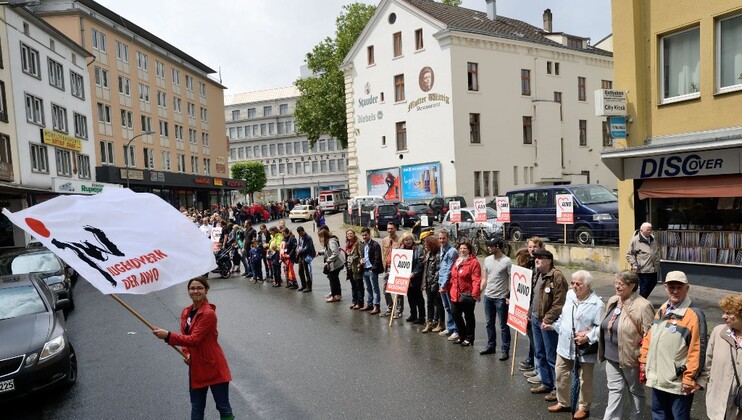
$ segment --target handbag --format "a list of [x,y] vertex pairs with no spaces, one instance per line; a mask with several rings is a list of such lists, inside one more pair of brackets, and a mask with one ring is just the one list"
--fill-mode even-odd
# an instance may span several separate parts
[[[596,354],[598,351],[598,343],[597,341],[593,343],[576,344],[575,349],[575,353],[579,356],[583,356],[592,354]],[[573,337],[576,335],[574,327],[574,309],[577,307],[574,304],[572,311],[572,327]]]
[[734,350],[730,346],[730,351],[732,364],[737,385],[733,395],[734,401],[733,399],[734,404],[737,408],[742,409],[742,386],[740,386],[740,380],[736,368],[736,363],[734,355]]

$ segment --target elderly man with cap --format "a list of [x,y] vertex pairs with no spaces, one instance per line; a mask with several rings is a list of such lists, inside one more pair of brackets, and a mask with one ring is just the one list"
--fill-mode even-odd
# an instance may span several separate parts
[[499,316],[501,339],[501,353],[499,360],[508,360],[511,340],[510,328],[507,324],[507,318],[510,277],[512,262],[503,252],[506,243],[501,239],[488,239],[486,243],[488,254],[484,261],[484,267],[486,276],[481,285],[481,289],[484,296],[484,308],[486,320],[486,327],[488,338],[487,347],[479,353],[483,355],[496,353],[496,344],[497,340],[496,323]]
[[694,393],[701,388],[697,382],[703,370],[707,343],[707,329],[705,316],[701,309],[694,306],[688,296],[689,286],[687,276],[682,271],[671,271],[666,275],[664,288],[668,298],[655,315],[653,324],[643,339],[640,357],[640,382],[644,383],[653,390],[652,407],[652,419],[689,419]]
[[558,342],[558,333],[551,328],[551,324],[559,318],[564,305],[569,285],[563,273],[554,267],[552,252],[542,249],[533,253],[537,277],[533,292],[534,296],[532,304],[533,310],[531,321],[533,332],[535,353],[539,366],[541,381],[541,385],[531,388],[531,392],[535,394],[546,393],[545,401],[556,401],[555,382],[556,350]]

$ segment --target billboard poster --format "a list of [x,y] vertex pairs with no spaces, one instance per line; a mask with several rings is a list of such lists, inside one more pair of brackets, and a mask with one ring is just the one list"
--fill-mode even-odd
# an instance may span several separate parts
[[413,165],[402,166],[401,170],[402,174],[402,188],[404,200],[412,200],[442,197],[441,184],[441,166],[439,162],[428,163]]
[[375,195],[380,196],[387,200],[401,200],[400,173],[399,168],[386,168],[367,171],[367,181],[368,195]]

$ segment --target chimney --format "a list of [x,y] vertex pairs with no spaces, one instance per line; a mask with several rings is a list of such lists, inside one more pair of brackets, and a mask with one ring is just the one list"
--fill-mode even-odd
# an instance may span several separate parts
[[553,20],[552,13],[550,9],[546,9],[543,14],[543,28],[545,32],[550,33],[552,32],[552,24]]
[[490,20],[495,20],[497,16],[496,9],[496,0],[486,0],[487,8],[487,15]]

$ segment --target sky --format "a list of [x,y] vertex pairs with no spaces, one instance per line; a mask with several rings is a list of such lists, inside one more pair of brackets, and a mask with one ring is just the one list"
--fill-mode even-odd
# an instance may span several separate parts
[[[325,38],[334,35],[336,19],[344,4],[351,4],[353,0],[208,0],[96,0],[101,4],[180,49],[216,71],[221,70],[222,83],[228,88],[226,95],[292,85],[299,76],[299,69],[305,62],[306,53]],[[497,0],[497,14],[521,20],[538,27],[543,27],[542,14],[545,9],[551,9],[553,16],[553,30],[591,38],[592,45],[611,33],[610,0]],[[483,11],[487,8],[485,0],[463,0],[462,7]],[[360,0],[365,3],[377,5],[380,1]]]

